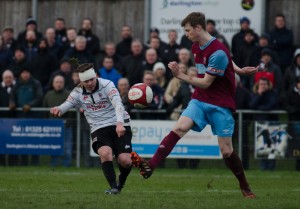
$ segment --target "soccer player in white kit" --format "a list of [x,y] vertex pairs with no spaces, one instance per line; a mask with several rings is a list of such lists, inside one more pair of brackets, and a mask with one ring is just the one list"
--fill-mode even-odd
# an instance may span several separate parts
[[[130,154],[132,150],[132,143],[131,145],[132,134],[130,124],[130,117],[124,109],[119,93],[112,81],[100,78],[97,78],[93,65],[93,64],[86,63],[79,66],[76,71],[79,73],[80,83],[78,86],[73,89],[66,101],[59,106],[54,107],[49,111],[55,116],[60,116],[65,113],[70,109],[74,107],[80,108],[82,109],[91,129],[92,145],[94,152],[98,154],[100,158],[104,175],[110,186],[111,187],[104,192],[107,194],[116,194],[120,193],[131,170],[131,161]],[[116,179],[116,175],[113,164],[113,154],[118,161],[120,173],[118,183]]]

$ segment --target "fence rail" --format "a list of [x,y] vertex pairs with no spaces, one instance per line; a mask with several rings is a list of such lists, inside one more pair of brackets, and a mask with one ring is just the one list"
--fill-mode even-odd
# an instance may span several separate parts
[[[244,119],[243,118],[245,114],[286,114],[288,113],[284,110],[263,111],[253,110],[237,110],[236,113],[238,116],[238,153],[241,159],[243,155],[242,150],[243,142],[242,138],[243,134],[243,123]],[[74,109],[69,110],[76,113],[76,127],[77,125],[76,134],[76,167],[80,167],[80,161],[81,157],[80,153],[81,147],[81,129],[79,128],[81,124],[80,111]],[[166,109],[160,110],[138,109],[133,109],[131,112],[135,114],[145,113],[149,113],[160,114],[166,113]],[[50,108],[39,107],[35,107],[30,109],[30,111],[39,112],[46,112],[50,111]],[[9,108],[5,107],[0,107],[0,112],[3,111],[10,111]],[[14,110],[18,111],[22,111],[22,108],[17,108]]]

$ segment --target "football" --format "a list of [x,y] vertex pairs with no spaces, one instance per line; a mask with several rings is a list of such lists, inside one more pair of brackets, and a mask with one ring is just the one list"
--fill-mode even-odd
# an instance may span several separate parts
[[152,90],[149,86],[144,83],[137,83],[131,87],[128,93],[128,99],[130,104],[132,105],[136,108],[145,108],[151,103],[153,98],[153,94]]

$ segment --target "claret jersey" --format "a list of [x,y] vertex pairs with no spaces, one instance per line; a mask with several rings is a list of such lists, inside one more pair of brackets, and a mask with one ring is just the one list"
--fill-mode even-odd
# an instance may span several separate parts
[[196,87],[195,91],[192,96],[192,98],[207,103],[222,107],[229,108],[233,111],[235,111],[235,76],[231,58],[229,53],[227,49],[223,44],[213,37],[208,43],[200,47],[198,43],[194,43],[192,47],[192,52],[194,56],[195,62],[198,72],[198,77],[203,78],[206,73],[216,76],[216,77],[212,84],[208,88],[204,89]]

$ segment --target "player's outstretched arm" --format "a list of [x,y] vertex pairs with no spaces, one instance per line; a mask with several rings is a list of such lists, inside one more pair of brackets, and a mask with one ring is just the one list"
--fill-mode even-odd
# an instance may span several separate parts
[[241,68],[239,67],[232,61],[232,62],[234,69],[235,73],[239,74],[240,75],[251,75],[257,72],[258,71],[258,67],[251,67],[249,66]]

